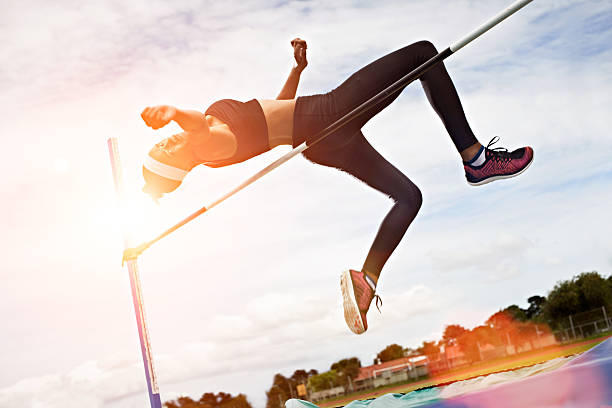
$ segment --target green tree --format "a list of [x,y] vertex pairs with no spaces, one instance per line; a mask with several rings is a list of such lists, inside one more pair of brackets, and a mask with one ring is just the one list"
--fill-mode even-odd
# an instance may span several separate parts
[[218,394],[210,393],[204,393],[200,399],[196,401],[189,397],[180,397],[175,400],[165,402],[164,405],[167,408],[252,408],[245,395],[243,394],[238,394],[235,398],[231,394],[220,392]]
[[472,331],[475,336],[478,343],[482,346],[489,344],[495,346],[499,346],[503,344],[499,331],[490,326],[486,325],[475,327]]
[[273,385],[266,393],[267,400],[266,404],[266,408],[283,408],[285,402],[288,398],[286,393],[284,393],[282,389],[277,385]]
[[560,327],[569,315],[587,311],[603,306],[609,307],[612,306],[612,291],[609,290],[608,281],[595,271],[582,273],[569,280],[558,282],[550,293],[548,294],[547,299],[542,308],[542,314],[545,319],[553,327]]
[[523,309],[516,305],[511,305],[504,309],[504,312],[508,313],[514,320],[522,322],[528,320],[527,310]]
[[310,388],[314,391],[319,391],[342,385],[341,383],[342,379],[341,378],[336,370],[331,370],[317,375],[311,376],[308,380],[308,384]]
[[442,341],[447,345],[457,345],[457,339],[463,335],[467,330],[463,326],[455,324],[451,324],[446,326],[442,337]]
[[576,313],[580,311],[580,295],[578,286],[572,280],[565,280],[557,283],[547,297],[547,301],[543,309],[543,313],[545,317],[553,326],[557,326],[559,321],[566,318],[568,315]]
[[291,396],[291,389],[290,391],[291,384],[289,380],[281,374],[278,373],[273,376],[273,383],[270,389],[266,393],[267,399],[266,408],[283,408],[285,403]]
[[350,384],[353,379],[358,376],[360,370],[361,364],[360,360],[356,356],[351,358],[343,359],[336,362],[331,365],[330,369],[337,371],[341,379],[341,383],[346,387]]
[[505,310],[500,310],[499,312],[495,313],[488,318],[486,322],[487,325],[497,332],[498,337],[504,344],[509,340],[514,344],[520,339],[520,326],[526,323],[516,321],[513,314]]
[[605,279],[595,271],[590,272],[585,272],[580,274],[574,278],[575,284],[579,287],[581,308],[584,311],[591,310],[603,306],[607,307],[612,306],[612,293],[609,288]]
[[504,331],[510,326],[514,323],[514,319],[513,315],[505,310],[500,310],[489,317],[485,322],[488,326],[492,328],[500,331]]
[[234,397],[233,397],[228,401],[220,405],[219,408],[252,408],[251,404],[248,401],[247,397],[243,394],[239,394],[238,396]]
[[374,359],[374,364],[382,363],[400,358],[404,356],[404,351],[403,347],[397,344],[391,344],[377,354],[375,361]]
[[543,308],[546,301],[546,297],[541,296],[537,295],[533,295],[527,299],[529,306],[526,312],[527,319],[532,320],[537,320],[541,317]]
[[473,332],[472,330],[468,330],[458,338],[457,342],[460,347],[461,351],[465,354],[466,358],[472,363],[480,360],[480,355],[477,344],[478,340],[477,336]]
[[294,371],[294,372],[290,378],[295,384],[306,384],[310,376],[318,374],[317,370],[312,369],[309,371],[307,371],[303,369],[299,369]]
[[353,358],[343,359],[338,361],[332,364],[330,368],[331,369],[343,374],[349,377],[354,378],[359,374],[359,369],[361,366],[360,360],[356,357],[351,357]]
[[312,369],[308,371],[302,369],[298,369],[288,378],[278,373],[274,375],[272,385],[268,391],[266,391],[267,400],[266,405],[267,408],[284,408],[285,401],[292,397],[297,397],[297,385],[302,384],[307,384],[309,376],[310,377],[318,374],[317,370]]
[[198,401],[194,401],[192,398],[183,396],[181,397],[180,397],[175,400],[169,401],[164,403],[164,406],[168,408],[197,408],[201,407]]
[[231,394],[220,392],[217,394],[211,393],[207,393],[203,394],[199,400],[200,406],[204,406],[214,408],[212,407],[217,407],[230,401],[232,398]]
[[423,342],[422,346],[418,348],[418,351],[422,354],[426,355],[430,360],[438,360],[440,355],[440,347],[435,343],[437,342],[431,341],[432,342],[423,341]]

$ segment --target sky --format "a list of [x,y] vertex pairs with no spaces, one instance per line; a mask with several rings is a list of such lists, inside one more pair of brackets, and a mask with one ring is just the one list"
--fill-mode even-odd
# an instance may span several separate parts
[[[473,130],[484,145],[495,135],[508,150],[530,144],[536,153],[532,166],[522,176],[474,188],[466,184],[460,158],[418,83],[411,84],[395,102],[362,129],[370,142],[422,189],[424,205],[382,273],[378,291],[383,300],[382,312],[369,311],[369,332],[357,337],[348,330],[342,318],[339,277],[342,270],[360,268],[379,225],[392,201],[349,176],[298,157],[152,247],[139,260],[149,331],[162,400],[221,391],[246,394],[254,407],[262,407],[275,372],[289,376],[297,369],[327,370],[336,360],[356,356],[367,366],[388,343],[417,348],[424,340],[438,340],[446,324],[460,324],[470,329],[509,304],[525,307],[529,295],[544,295],[559,281],[593,269],[605,276],[612,274],[611,207],[612,199],[612,138],[607,120],[612,102],[612,2],[588,0],[535,1],[445,61]],[[215,99],[274,99],[293,64],[290,40],[298,36],[308,41],[308,66],[302,75],[298,96],[329,91],[365,64],[397,48],[425,38],[443,50],[510,4],[506,1],[293,1],[289,2],[239,1],[7,1],[0,16],[0,88],[2,161],[0,252],[2,259],[0,294],[0,406],[123,408],[148,406],[146,389],[127,271],[121,267],[122,225],[127,225],[138,239],[147,239],[223,194],[290,149],[282,146],[244,163],[219,169],[195,168],[177,191],[156,205],[141,194],[141,161],[152,144],[178,131],[176,124],[154,132],[138,116],[144,107],[163,104],[204,111]],[[117,137],[131,206],[127,220],[117,203],[106,145],[108,137]]]

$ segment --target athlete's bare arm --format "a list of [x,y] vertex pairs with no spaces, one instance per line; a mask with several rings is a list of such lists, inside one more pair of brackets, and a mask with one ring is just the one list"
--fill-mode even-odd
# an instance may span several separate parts
[[301,74],[308,64],[306,53],[307,47],[306,41],[299,38],[296,38],[290,42],[294,49],[294,56],[296,63],[291,70],[287,79],[282,89],[276,99],[278,100],[295,99],[297,88],[299,83]]
[[173,120],[182,128],[184,132],[181,136],[188,139],[193,146],[200,146],[208,142],[212,139],[211,134],[211,125],[203,113],[193,110],[183,110],[170,105],[159,105],[145,108],[141,114],[142,118],[148,126],[154,129],[159,129],[163,127]]
[[200,112],[193,110],[184,110],[168,105],[159,105],[157,106],[145,108],[141,114],[141,116],[147,125],[155,130],[163,127],[173,120],[186,132],[199,132],[208,127],[205,115]]

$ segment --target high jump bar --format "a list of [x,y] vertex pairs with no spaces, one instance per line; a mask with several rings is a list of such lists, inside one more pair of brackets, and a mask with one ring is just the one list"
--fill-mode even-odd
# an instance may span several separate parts
[[141,253],[153,244],[227,199],[273,170],[322,140],[368,109],[399,91],[422,75],[439,62],[442,61],[522,8],[533,0],[517,0],[485,23],[427,61],[382,91],[360,105],[315,135],[309,144],[303,143],[270,164],[240,184],[236,187],[207,206],[201,208],[154,238],[136,247],[125,249],[123,257],[124,261],[137,258]]

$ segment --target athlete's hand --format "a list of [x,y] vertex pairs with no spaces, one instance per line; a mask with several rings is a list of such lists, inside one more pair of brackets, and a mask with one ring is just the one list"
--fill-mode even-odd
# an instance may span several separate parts
[[141,114],[142,119],[145,121],[146,125],[154,129],[160,129],[173,120],[176,114],[176,108],[172,106],[166,105],[158,105],[160,106],[149,107],[145,108]]
[[291,44],[294,49],[294,57],[297,65],[296,67],[300,72],[305,69],[308,64],[306,53],[307,47],[306,41],[299,38],[296,38],[291,41]]

